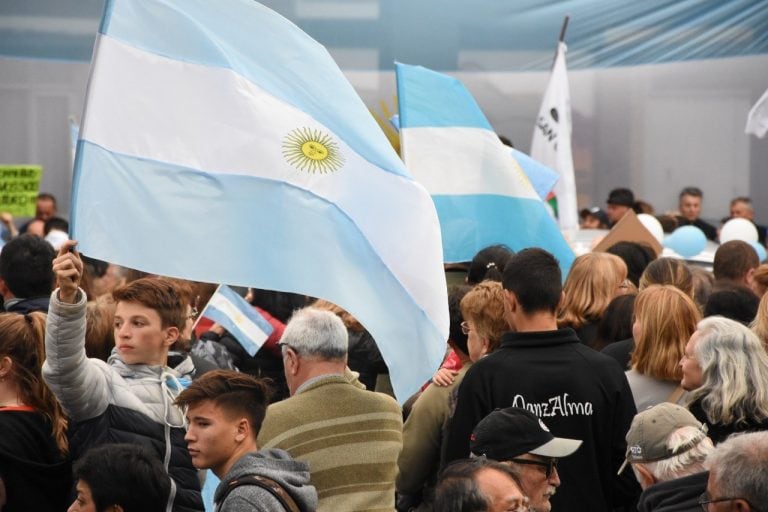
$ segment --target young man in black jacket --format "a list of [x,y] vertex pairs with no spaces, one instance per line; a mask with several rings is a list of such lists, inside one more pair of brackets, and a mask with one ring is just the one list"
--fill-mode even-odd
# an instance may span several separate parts
[[513,406],[529,410],[544,420],[555,436],[583,440],[583,445],[571,457],[564,459],[558,468],[562,484],[551,500],[553,510],[605,512],[633,503],[641,491],[631,473],[617,478],[616,473],[624,458],[626,446],[624,437],[636,412],[632,395],[623,371],[615,361],[581,344],[573,329],[557,329],[556,312],[562,295],[561,276],[557,260],[549,253],[540,249],[526,249],[516,254],[505,269],[503,277],[507,317],[513,331],[505,334],[497,350],[474,364],[467,373],[459,389],[458,400],[447,441],[447,461],[462,458],[469,454],[470,434],[477,423],[494,409]]

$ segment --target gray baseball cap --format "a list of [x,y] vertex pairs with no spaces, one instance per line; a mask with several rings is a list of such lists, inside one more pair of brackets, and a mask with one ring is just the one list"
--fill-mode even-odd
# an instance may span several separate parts
[[[626,458],[619,470],[619,475],[626,468],[627,464],[635,462],[651,462],[666,459],[687,451],[696,446],[707,434],[707,427],[696,419],[686,408],[672,403],[664,402],[639,413],[635,416],[626,437],[627,445]],[[667,445],[668,438],[675,430],[688,426],[699,429],[699,435],[695,436],[691,441],[672,450]]]

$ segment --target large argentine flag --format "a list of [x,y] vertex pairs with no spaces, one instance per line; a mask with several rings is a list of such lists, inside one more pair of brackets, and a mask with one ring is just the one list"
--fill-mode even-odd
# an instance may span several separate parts
[[559,42],[550,80],[540,107],[532,139],[530,156],[536,160],[557,171],[562,176],[555,186],[554,192],[557,199],[559,224],[562,230],[572,231],[578,228],[577,197],[571,143],[572,124],[569,85],[567,74],[565,55],[567,49],[565,43]]
[[185,278],[302,293],[332,301],[353,314],[374,336],[389,366],[396,395],[403,401],[439,367],[448,333],[447,300],[438,220],[429,194],[413,180],[364,105],[324,48],[288,21],[252,0],[108,0],[96,44],[76,161],[71,218],[74,236],[85,254],[146,271]]
[[239,342],[250,356],[254,356],[274,330],[267,320],[243,298],[226,285],[220,285],[215,292],[200,315],[220,324]]
[[558,257],[565,276],[574,258],[573,253],[525,174],[506,146],[502,144],[472,96],[458,80],[422,67],[396,64],[402,156],[407,166],[417,180],[429,190],[436,205],[442,231],[445,262],[469,261],[482,248],[495,244],[505,244],[516,251],[529,247],[542,247]]

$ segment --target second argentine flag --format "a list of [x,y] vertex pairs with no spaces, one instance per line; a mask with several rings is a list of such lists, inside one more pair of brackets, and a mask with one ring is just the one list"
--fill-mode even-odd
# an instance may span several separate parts
[[430,193],[436,206],[441,228],[445,262],[467,262],[482,248],[496,244],[504,244],[517,251],[529,247],[542,247],[558,257],[565,276],[574,258],[573,253],[518,163],[499,139],[472,96],[457,79],[420,67],[397,63],[396,67],[402,156],[412,174]]

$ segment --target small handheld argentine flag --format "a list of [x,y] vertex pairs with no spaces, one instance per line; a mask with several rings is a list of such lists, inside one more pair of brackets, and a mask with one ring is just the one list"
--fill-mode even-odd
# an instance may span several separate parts
[[250,356],[254,356],[274,330],[265,318],[252,306],[229,287],[225,285],[220,285],[206,306],[200,316],[208,318],[218,323],[234,336]]

